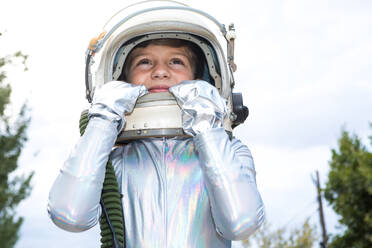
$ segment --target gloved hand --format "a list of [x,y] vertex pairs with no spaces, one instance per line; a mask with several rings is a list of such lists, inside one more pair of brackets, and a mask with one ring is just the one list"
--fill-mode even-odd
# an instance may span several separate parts
[[217,89],[217,88],[206,82],[201,80],[191,80],[187,81],[184,81],[168,89],[175,97],[179,106],[182,108],[182,119],[184,132],[192,136],[202,133],[210,129],[215,128],[223,127],[224,118],[228,115],[228,109],[226,105],[226,100],[221,97]]
[[92,106],[90,107],[88,117],[90,118],[96,116],[118,123],[118,132],[120,132],[124,126],[125,122],[124,115],[133,111],[136,102],[138,98],[148,93],[146,87],[142,85],[135,85],[120,81],[112,81],[105,84],[100,88],[96,90],[93,97]]

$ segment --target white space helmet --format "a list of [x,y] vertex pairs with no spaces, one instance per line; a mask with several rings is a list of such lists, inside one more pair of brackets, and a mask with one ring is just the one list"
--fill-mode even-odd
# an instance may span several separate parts
[[[127,56],[135,46],[143,42],[156,39],[179,39],[188,41],[197,45],[204,55],[204,73],[202,79],[214,85],[219,91],[221,96],[227,99],[231,114],[225,121],[224,126],[227,131],[232,131],[232,128],[244,122],[248,115],[248,109],[243,105],[241,93],[231,93],[235,83],[232,72],[236,70],[234,62],[234,41],[236,37],[233,23],[227,29],[214,18],[208,14],[200,10],[192,8],[180,2],[161,0],[151,0],[137,3],[124,8],[112,17],[105,26],[103,31],[98,37],[91,40],[86,57],[86,96],[90,103],[95,89],[112,80],[118,80],[122,73]],[[138,138],[158,136],[176,136],[183,135],[180,109],[171,93],[164,92],[145,95],[139,99],[133,112],[126,117],[127,122],[122,134],[118,138],[119,143]]]

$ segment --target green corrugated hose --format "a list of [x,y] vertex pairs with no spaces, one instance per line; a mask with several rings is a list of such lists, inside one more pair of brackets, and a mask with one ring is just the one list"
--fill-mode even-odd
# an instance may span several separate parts
[[[100,217],[101,241],[101,248],[125,248],[124,243],[124,223],[122,206],[121,197],[117,181],[113,167],[110,161],[106,164],[106,171],[101,196],[101,200],[102,214]],[[88,123],[88,110],[84,110],[81,114],[80,120],[79,122],[80,134],[83,135],[85,130]]]

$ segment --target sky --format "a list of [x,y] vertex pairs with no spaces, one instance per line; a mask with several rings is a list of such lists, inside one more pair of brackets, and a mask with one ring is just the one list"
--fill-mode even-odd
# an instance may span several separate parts
[[[250,114],[246,122],[234,131],[235,136],[249,146],[255,160],[258,187],[265,204],[267,221],[275,227],[295,228],[309,216],[312,223],[319,226],[315,188],[312,178],[318,169],[322,185],[326,182],[331,156],[331,149],[337,148],[337,140],[344,129],[356,134],[367,144],[371,130],[368,123],[372,121],[372,45],[372,33],[369,29],[372,25],[372,2],[367,0],[301,0],[266,0],[190,1],[190,5],[208,12],[226,25],[234,22],[237,34],[235,58],[238,69],[235,75],[237,92],[243,92],[244,102],[250,109]],[[32,121],[28,131],[29,140],[23,151],[16,174],[35,172],[32,195],[19,205],[18,213],[25,218],[17,248],[50,247],[99,247],[98,227],[83,233],[69,233],[56,227],[48,218],[46,208],[49,190],[60,169],[79,136],[78,127],[79,115],[88,105],[85,99],[84,78],[84,57],[89,40],[101,32],[104,24],[111,16],[126,5],[128,1],[73,1],[16,0],[0,2],[0,51],[1,56],[20,50],[29,55],[27,72],[23,72],[21,66],[9,66],[8,77],[13,89],[11,113],[16,114],[20,105],[27,99]],[[331,234],[339,232],[336,214],[326,204],[325,213],[327,229]],[[234,243],[234,247],[240,247],[239,243]]]

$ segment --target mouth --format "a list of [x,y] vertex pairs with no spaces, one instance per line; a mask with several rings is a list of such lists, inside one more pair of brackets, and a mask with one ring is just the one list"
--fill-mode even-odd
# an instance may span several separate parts
[[149,89],[150,94],[151,93],[166,92],[170,89],[169,88],[168,86],[155,86],[157,87],[153,87]]

